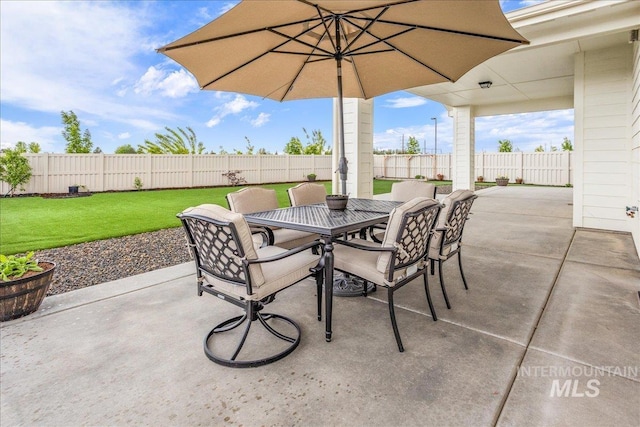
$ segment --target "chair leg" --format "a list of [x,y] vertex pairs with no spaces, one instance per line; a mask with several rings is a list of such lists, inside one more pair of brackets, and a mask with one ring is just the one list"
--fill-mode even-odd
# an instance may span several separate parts
[[318,321],[322,321],[322,296],[324,277],[324,272],[321,268],[316,274],[317,297],[317,317]]
[[451,310],[451,307],[447,294],[445,287],[442,267],[443,263],[442,260],[438,260],[439,278],[441,287],[446,304],[447,308]]
[[[289,354],[297,347],[300,342],[301,332],[300,328],[294,321],[281,315],[269,313],[261,313],[262,303],[255,301],[248,301],[245,310],[245,314],[227,320],[214,327],[207,335],[204,340],[204,351],[206,355],[211,361],[224,366],[238,368],[255,367],[265,365],[281,359]],[[291,344],[279,353],[262,358],[250,360],[237,359],[246,341],[252,324],[256,319],[271,334],[281,340]],[[245,320],[247,323],[238,344],[230,358],[222,357],[214,352],[211,345],[213,340],[214,335],[230,331],[240,326]],[[285,323],[294,329],[294,336],[292,337],[284,334],[267,323],[269,319],[275,319]]]
[[430,274],[433,275],[435,274],[435,261],[433,259],[429,259],[430,263]]
[[388,299],[389,309],[392,325],[398,348],[400,352],[404,352],[403,344],[402,343],[399,332],[395,315],[394,305],[393,298],[393,288],[388,288]]
[[433,321],[437,321],[437,318],[430,294],[428,282],[428,276],[426,270],[423,275],[424,285],[425,290],[428,303],[432,317]]
[[468,288],[465,276],[463,270],[461,258],[461,253],[459,249],[457,256],[458,256],[458,262],[460,271],[464,286],[465,290],[468,290]]

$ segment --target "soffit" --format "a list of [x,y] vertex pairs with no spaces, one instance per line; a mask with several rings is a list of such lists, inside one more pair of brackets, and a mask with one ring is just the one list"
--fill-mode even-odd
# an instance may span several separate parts
[[[514,27],[532,43],[528,46],[522,46],[493,58],[469,71],[455,83],[444,83],[414,88],[407,91],[441,103],[449,108],[468,105],[481,106],[476,110],[482,115],[498,114],[508,105],[512,113],[560,108],[571,108],[573,99],[574,63],[576,53],[628,44],[629,30],[640,26],[640,1],[604,2],[549,2],[523,9],[507,16]],[[493,83],[490,89],[481,89],[477,83],[488,80]]]

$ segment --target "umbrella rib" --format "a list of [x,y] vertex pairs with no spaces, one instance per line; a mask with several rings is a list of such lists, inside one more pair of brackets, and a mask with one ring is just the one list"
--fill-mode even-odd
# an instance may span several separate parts
[[[165,46],[157,49],[156,52],[162,53],[173,50],[183,48],[195,46],[202,44],[205,44],[236,37],[253,34],[265,31],[270,31],[279,34],[276,29],[294,26],[316,21],[320,18],[314,17],[316,18],[310,18],[269,27],[259,28],[231,34],[190,42],[172,46]],[[304,34],[304,30],[300,35]]]

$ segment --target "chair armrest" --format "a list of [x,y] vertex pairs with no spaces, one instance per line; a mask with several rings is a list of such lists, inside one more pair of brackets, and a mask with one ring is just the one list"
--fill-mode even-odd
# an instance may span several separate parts
[[[265,226],[261,226],[251,225],[250,228],[252,234],[261,234],[266,245],[274,245],[275,239],[273,232],[269,227]],[[263,244],[262,246],[264,246],[264,242]]]
[[397,249],[393,247],[370,246],[358,244],[351,241],[337,240],[334,243],[351,247],[362,250],[378,252],[395,252]]
[[251,260],[243,260],[248,265],[253,264],[257,264],[271,262],[283,259],[293,255],[315,247],[319,247],[321,248],[325,245],[321,242],[315,241],[316,242],[311,242],[301,246],[296,247],[286,251],[280,254],[268,257]]

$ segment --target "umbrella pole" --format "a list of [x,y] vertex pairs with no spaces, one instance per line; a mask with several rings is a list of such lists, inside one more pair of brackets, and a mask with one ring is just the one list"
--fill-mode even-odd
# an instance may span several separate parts
[[344,127],[343,98],[342,73],[342,62],[340,24],[340,20],[336,18],[335,27],[336,52],[335,56],[337,65],[337,81],[338,97],[339,127],[339,159],[338,170],[340,175],[341,187],[341,194],[346,196],[347,192],[346,187],[347,174],[348,170],[347,161],[345,154]]
[[342,74],[341,59],[337,58],[337,65],[338,101],[339,127],[339,161],[338,170],[340,175],[341,185],[341,194],[345,195],[347,193],[346,184],[348,168],[345,153],[344,128],[343,98],[342,89]]

